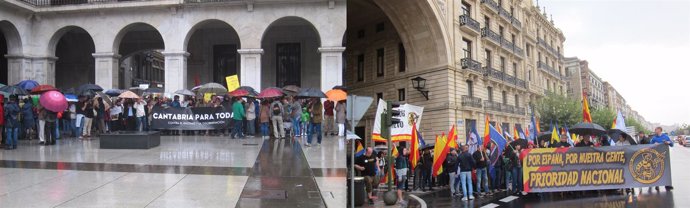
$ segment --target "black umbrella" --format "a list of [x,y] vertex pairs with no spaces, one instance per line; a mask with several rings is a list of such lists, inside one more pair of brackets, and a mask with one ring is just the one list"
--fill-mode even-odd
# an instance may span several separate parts
[[29,93],[24,89],[18,86],[4,86],[0,88],[0,91],[5,92],[11,95],[28,95]]
[[249,86],[241,86],[237,89],[242,89],[248,91],[252,97],[255,97],[260,93],[258,92],[253,88]]
[[61,90],[62,93],[65,94],[77,94],[77,93],[75,89],[76,88],[69,88]]
[[606,130],[598,124],[585,122],[582,122],[575,125],[569,129],[569,133],[574,133],[578,135],[599,135],[606,134]]
[[299,90],[301,91],[297,93],[296,97],[305,98],[326,98],[327,96],[320,90],[313,88],[303,88]]
[[611,129],[607,131],[608,135],[616,142],[618,141],[618,139],[621,135],[632,145],[637,145],[637,142],[627,133],[619,129]]
[[433,144],[427,144],[421,149],[422,151],[432,149],[436,146]]
[[75,89],[79,95],[90,96],[91,96],[95,95],[95,91],[96,92],[104,91],[102,90],[104,89],[99,86],[94,84],[84,84]]

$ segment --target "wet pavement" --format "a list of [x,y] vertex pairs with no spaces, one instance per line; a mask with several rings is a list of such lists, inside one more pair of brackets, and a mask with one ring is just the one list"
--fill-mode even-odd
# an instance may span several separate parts
[[[490,197],[477,198],[470,201],[463,201],[459,198],[452,198],[448,189],[432,192],[415,194],[423,199],[428,207],[481,207],[485,208],[504,207],[532,207],[536,208],[547,207],[556,207],[560,208],[579,207],[604,208],[645,207],[661,208],[672,207],[690,207],[690,203],[687,196],[690,195],[690,175],[687,174],[690,170],[690,149],[682,146],[671,147],[671,161],[672,181],[675,188],[671,191],[666,191],[664,187],[660,187],[659,191],[653,188],[646,187],[642,188],[636,188],[634,195],[627,194],[617,191],[593,191],[569,193],[549,193],[521,195],[509,195],[506,193],[500,193]],[[421,207],[419,203],[411,200],[407,207]]]
[[[99,149],[99,140],[83,141],[72,139],[60,139],[55,146],[40,146],[36,140],[21,140],[17,150],[0,150],[0,207],[150,207],[277,207],[345,207],[346,190],[344,161],[345,153],[344,139],[337,137],[324,137],[323,145],[314,147],[303,147],[298,140],[231,139],[217,136],[163,136],[159,147],[143,150]],[[277,198],[264,200],[263,196]]]

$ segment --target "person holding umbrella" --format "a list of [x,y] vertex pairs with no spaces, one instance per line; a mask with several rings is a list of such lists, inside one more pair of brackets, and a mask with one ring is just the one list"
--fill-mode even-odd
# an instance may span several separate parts
[[341,100],[343,101],[338,101],[337,105],[335,106],[336,116],[336,121],[338,128],[338,136],[344,136],[345,134],[346,111],[346,105],[345,100]]
[[244,106],[242,103],[242,99],[238,97],[233,97],[232,100],[233,98],[232,113],[233,111],[232,117],[234,121],[234,123],[231,135],[230,134],[231,139],[234,139],[236,135],[238,139],[242,139],[244,138],[243,131],[243,120],[245,117],[245,113]]
[[21,108],[21,117],[23,130],[22,131],[23,134],[25,139],[31,139],[31,135],[35,130],[34,128],[36,124],[35,123],[33,107],[33,105],[29,98],[25,98],[23,106]]
[[4,105],[4,114],[6,137],[6,142],[5,149],[8,150],[17,148],[19,128],[20,125],[19,120],[20,109],[17,103],[17,98],[15,94],[14,96],[10,96],[9,102]]
[[[3,107],[4,100],[4,95],[0,94],[0,129],[4,129],[3,128],[5,122],[4,111],[4,105]],[[6,141],[5,140],[5,136],[4,138],[1,132],[0,135],[0,148],[2,148],[2,147]]]
[[323,107],[319,99],[320,98],[312,98],[309,110],[311,114],[311,118],[310,129],[308,137],[307,145],[305,146],[310,146],[312,140],[312,136],[313,134],[317,134],[317,139],[318,145],[321,145],[322,137],[321,127],[321,123],[323,118]]
[[270,110],[269,103],[270,102],[266,100],[262,100],[260,108],[259,113],[260,126],[262,135],[262,139],[268,138],[269,134],[269,123],[271,115]]
[[285,137],[285,131],[283,127],[283,117],[284,111],[283,106],[280,99],[275,99],[270,106],[271,112],[271,119],[273,127],[274,133],[274,137],[280,139]]

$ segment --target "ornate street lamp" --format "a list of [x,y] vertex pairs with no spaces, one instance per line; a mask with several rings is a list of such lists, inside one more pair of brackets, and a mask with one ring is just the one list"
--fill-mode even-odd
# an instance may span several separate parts
[[418,76],[414,78],[410,80],[412,80],[413,88],[417,90],[424,96],[426,100],[429,100],[428,95],[429,90],[425,90],[426,81],[427,80]]

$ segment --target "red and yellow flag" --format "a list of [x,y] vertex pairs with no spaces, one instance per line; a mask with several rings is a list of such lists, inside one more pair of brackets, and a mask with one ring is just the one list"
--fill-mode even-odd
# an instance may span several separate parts
[[397,147],[395,145],[391,147],[394,149],[392,149],[392,153],[391,153],[394,158],[397,158],[399,156],[399,152]]
[[411,165],[411,169],[413,172],[418,162],[420,157],[419,152],[419,143],[418,132],[416,129],[416,125],[417,124],[413,123],[411,136],[411,141],[409,158]]
[[590,113],[589,106],[587,98],[587,96],[583,91],[583,118],[584,122],[592,123],[592,118]]
[[434,149],[434,157],[432,169],[432,173],[434,177],[437,176],[442,173],[443,169],[443,164],[446,158],[448,151],[447,138],[443,135],[439,137],[437,137]]
[[458,148],[457,139],[457,132],[455,126],[454,124],[449,132],[448,137],[448,145],[450,148],[454,148],[456,149]]
[[514,130],[513,133],[513,139],[516,140],[520,139],[520,134],[519,136],[517,125],[515,125],[513,129]]
[[488,146],[491,140],[490,139],[490,130],[489,125],[490,127],[489,117],[487,113],[485,120],[484,129],[484,135],[483,144],[485,147]]

